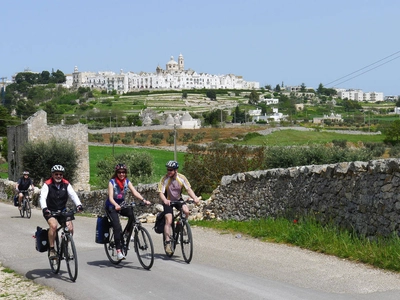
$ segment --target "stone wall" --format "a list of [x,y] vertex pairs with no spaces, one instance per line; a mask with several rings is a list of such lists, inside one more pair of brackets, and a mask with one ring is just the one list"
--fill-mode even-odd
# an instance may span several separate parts
[[[74,185],[77,190],[81,190],[90,191],[89,181],[90,177],[88,139],[88,132],[87,125],[82,124],[70,125],[57,125],[51,126],[47,125],[47,112],[40,110],[26,120],[23,124],[16,126],[11,126],[7,128],[8,151],[8,160],[9,164],[8,177],[15,182],[22,174],[22,158],[21,151],[26,142],[48,141],[53,138],[71,141],[75,144],[76,149],[79,156],[78,167],[78,171]],[[50,177],[50,169],[49,174]]]
[[246,220],[256,218],[274,217],[283,216],[294,220],[307,215],[314,216],[323,223],[332,222],[341,228],[349,229],[368,236],[387,236],[394,232],[399,234],[400,224],[400,159],[388,159],[364,162],[337,163],[339,164],[312,166],[304,166],[285,169],[274,169],[236,174],[231,176],[224,176],[221,181],[221,185],[213,192],[208,208],[220,219],[227,219]]
[[[332,222],[342,228],[349,229],[368,236],[387,236],[395,232],[399,235],[400,225],[400,159],[388,159],[365,162],[354,162],[326,165],[306,166],[241,173],[223,177],[220,185],[212,194],[210,199],[202,202],[198,207],[190,206],[192,219],[210,218],[244,220],[259,218],[283,216],[293,220],[309,215],[314,216],[323,223]],[[95,214],[102,213],[102,209],[106,196],[107,190],[78,193],[87,212]],[[160,203],[157,192],[157,184],[137,185],[137,190],[147,199],[153,203]],[[11,202],[15,183],[7,180],[0,180],[0,199],[6,199]],[[158,211],[155,205],[138,209],[138,213],[145,213],[154,214]],[[33,203],[37,204],[38,189]],[[133,200],[131,195],[127,201]]]

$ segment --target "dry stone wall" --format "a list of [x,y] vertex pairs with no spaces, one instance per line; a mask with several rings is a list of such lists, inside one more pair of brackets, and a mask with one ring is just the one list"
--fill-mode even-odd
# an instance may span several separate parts
[[304,166],[285,169],[275,169],[243,173],[223,177],[220,186],[212,193],[210,204],[207,208],[213,212],[219,219],[249,220],[250,219],[281,216],[294,219],[309,215],[314,216],[323,223],[332,222],[339,227],[355,231],[366,236],[388,236],[394,232],[399,234],[400,224],[400,159],[388,159],[365,162],[356,162],[332,164],[333,165]]

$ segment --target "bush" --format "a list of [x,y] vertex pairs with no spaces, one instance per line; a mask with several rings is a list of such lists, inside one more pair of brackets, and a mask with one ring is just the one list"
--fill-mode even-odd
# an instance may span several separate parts
[[164,139],[164,136],[162,132],[158,132],[156,133],[152,133],[152,138],[156,138],[161,140]]
[[150,142],[152,145],[159,145],[160,144],[162,140],[158,138],[152,138]]
[[220,183],[222,176],[238,173],[262,169],[264,160],[264,151],[262,147],[248,147],[235,145],[233,146],[218,143],[214,143],[206,147],[193,144],[189,144],[185,157],[183,168],[183,172],[191,183],[192,187],[196,194],[211,193]]
[[341,162],[358,161],[367,161],[373,158],[372,152],[367,149],[346,149],[334,146],[330,148],[320,145],[310,145],[312,146],[292,147],[270,147],[266,148],[265,161],[266,168],[287,168],[297,166],[316,165],[329,164]]
[[123,139],[121,140],[123,144],[130,144],[132,140],[132,138],[130,137],[123,137],[125,138],[121,138]]
[[97,163],[98,171],[97,175],[99,179],[99,184],[107,188],[108,182],[114,173],[114,168],[116,164],[120,163],[124,163],[128,168],[128,177],[134,186],[142,182],[146,181],[153,176],[154,168],[154,162],[152,158],[148,153],[143,153],[131,152],[127,153],[114,156],[116,157],[110,156],[105,158]]
[[339,140],[333,139],[335,140],[332,140],[333,145],[337,147],[344,148],[348,147],[347,146],[347,140],[343,139],[344,140]]
[[58,164],[62,165],[65,169],[64,178],[73,183],[76,178],[79,156],[73,143],[67,140],[51,139],[50,141],[30,142],[26,143],[22,150],[22,157],[23,169],[29,170],[30,176],[35,182],[37,184],[42,180],[47,180],[51,174],[51,169],[53,165]]

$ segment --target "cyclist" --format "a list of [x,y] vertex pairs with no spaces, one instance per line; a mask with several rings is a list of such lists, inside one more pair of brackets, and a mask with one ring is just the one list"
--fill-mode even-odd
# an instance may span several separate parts
[[[54,243],[57,231],[58,224],[62,220],[63,216],[52,216],[51,211],[62,211],[66,209],[67,200],[70,197],[76,205],[77,212],[81,212],[83,209],[80,199],[69,182],[65,179],[63,177],[65,170],[62,165],[54,165],[51,169],[52,177],[45,181],[41,189],[40,199],[40,203],[44,217],[49,225],[49,231],[48,233],[50,250],[49,253],[49,258],[56,258],[57,254],[54,249]],[[73,235],[73,226],[72,221],[67,221],[66,224],[70,231]]]
[[105,203],[105,208],[107,211],[112,224],[116,246],[117,252],[117,259],[122,260],[126,258],[121,251],[121,242],[122,228],[119,219],[119,214],[127,217],[130,219],[134,217],[132,210],[126,209],[122,211],[120,205],[125,199],[126,192],[127,193],[129,189],[135,197],[142,200],[144,204],[151,204],[151,202],[146,200],[134,187],[130,181],[127,177],[127,168],[125,164],[120,163],[115,166],[115,171],[113,177],[109,180],[108,187],[108,197]]
[[24,195],[19,191],[27,190],[31,188],[33,191],[34,187],[33,181],[29,176],[29,172],[25,170],[24,172],[23,170],[23,175],[17,182],[16,186],[16,190],[18,194],[18,206],[21,211],[22,206],[21,208],[22,199]]
[[[160,199],[163,203],[163,207],[165,215],[165,224],[164,229],[165,241],[164,241],[166,253],[172,254],[172,250],[170,244],[170,238],[171,226],[173,218],[173,208],[170,204],[171,201],[176,201],[181,199],[182,189],[185,188],[190,197],[194,200],[195,204],[199,202],[199,200],[192,189],[190,184],[186,177],[182,174],[178,172],[179,165],[177,161],[169,161],[166,163],[167,173],[161,179],[158,185],[158,191]],[[189,209],[185,203],[182,207],[182,209],[188,219],[189,213]]]

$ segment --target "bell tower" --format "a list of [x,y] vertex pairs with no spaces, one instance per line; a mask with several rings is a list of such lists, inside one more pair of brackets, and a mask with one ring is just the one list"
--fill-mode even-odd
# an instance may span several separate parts
[[184,71],[184,59],[182,54],[180,54],[178,58],[178,67],[179,71]]

